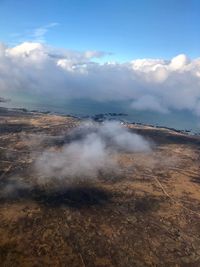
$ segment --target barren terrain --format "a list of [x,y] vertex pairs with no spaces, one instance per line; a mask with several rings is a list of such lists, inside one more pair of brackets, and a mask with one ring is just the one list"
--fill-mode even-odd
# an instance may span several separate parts
[[131,124],[123,126],[144,136],[154,144],[151,153],[127,153],[120,151],[116,157],[120,166],[120,171],[109,175],[101,174],[98,179],[76,180],[62,187],[63,180],[52,181],[38,185],[39,178],[33,168],[35,160],[44,149],[61,149],[65,141],[62,137],[79,124],[79,120],[71,117],[0,109],[0,116],[0,266],[13,267],[29,266],[34,267],[46,266],[87,267],[115,267],[169,266],[174,267],[183,266],[190,267],[200,266],[200,178],[199,174],[200,140],[199,136],[191,136],[171,130]]

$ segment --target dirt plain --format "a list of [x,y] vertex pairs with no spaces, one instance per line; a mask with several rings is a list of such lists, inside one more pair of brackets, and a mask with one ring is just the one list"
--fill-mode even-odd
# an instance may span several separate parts
[[[131,131],[141,134],[154,143],[154,149],[149,153],[127,153],[121,152],[117,155],[121,170],[119,174],[108,177],[103,175],[97,179],[81,182],[75,182],[58,190],[54,190],[46,185],[38,186],[33,168],[33,163],[38,154],[47,148],[62,147],[64,141],[61,137],[79,124],[79,120],[71,117],[20,111],[11,111],[1,108],[0,113],[0,266],[11,267],[31,266],[38,267],[42,266],[85,267],[133,267],[154,266],[191,267],[200,266],[200,178],[199,174],[200,142],[199,136],[191,136],[171,130],[133,124],[126,125]],[[40,138],[45,136],[51,136],[51,138]]]

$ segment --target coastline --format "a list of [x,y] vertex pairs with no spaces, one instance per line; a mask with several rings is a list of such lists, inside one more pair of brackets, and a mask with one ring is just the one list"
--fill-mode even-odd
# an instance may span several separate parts
[[0,117],[1,115],[2,114],[15,113],[23,115],[35,115],[39,114],[54,115],[68,117],[74,118],[80,120],[92,120],[100,123],[106,121],[118,121],[124,124],[145,127],[149,127],[155,129],[163,129],[177,133],[183,134],[191,136],[199,136],[200,134],[199,132],[197,132],[187,129],[178,129],[161,125],[156,125],[145,123],[130,121],[129,121],[122,119],[122,117],[126,117],[129,115],[125,113],[118,113],[112,112],[95,114],[91,115],[84,115],[78,114],[80,115],[74,114],[67,114],[63,112],[57,112],[48,110],[44,111],[35,109],[31,110],[30,110],[26,108],[4,107],[0,106]]

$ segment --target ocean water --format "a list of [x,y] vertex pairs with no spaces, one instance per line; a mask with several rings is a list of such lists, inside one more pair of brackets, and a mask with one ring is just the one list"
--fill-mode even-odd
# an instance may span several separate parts
[[86,99],[75,99],[77,100],[59,101],[50,101],[52,102],[44,101],[41,104],[41,101],[14,101],[7,103],[1,104],[1,106],[13,107],[20,108],[26,108],[30,110],[48,111],[61,114],[72,115],[80,117],[87,116],[94,116],[95,114],[114,113],[124,113],[128,116],[120,116],[119,119],[126,121],[153,125],[156,126],[163,126],[173,128],[180,130],[187,130],[191,131],[195,133],[200,133],[200,117],[196,116],[191,112],[186,110],[178,111],[174,110],[166,114],[158,113],[160,112],[144,111],[140,111],[130,108],[130,104],[128,101],[124,102],[120,101],[121,102],[102,102],[94,101]]

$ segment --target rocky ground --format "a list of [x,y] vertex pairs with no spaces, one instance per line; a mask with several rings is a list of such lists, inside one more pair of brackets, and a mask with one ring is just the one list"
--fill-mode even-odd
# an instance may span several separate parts
[[190,267],[200,266],[200,179],[199,172],[200,140],[198,136],[191,136],[170,130],[130,124],[123,126],[148,138],[154,144],[153,149],[150,153],[127,153],[121,152],[117,155],[120,166],[120,173],[107,176],[103,175],[96,179],[82,182],[74,182],[55,190],[45,184],[38,186],[38,178],[33,168],[34,159],[46,148],[60,148],[63,144],[62,136],[78,125],[79,121],[75,118],[46,114],[32,113],[21,111],[9,111],[1,108],[0,116],[0,266],[12,267],[19,266],[58,266],[75,267],[114,266],[118,267],[167,266],[173,267],[184,266]]

